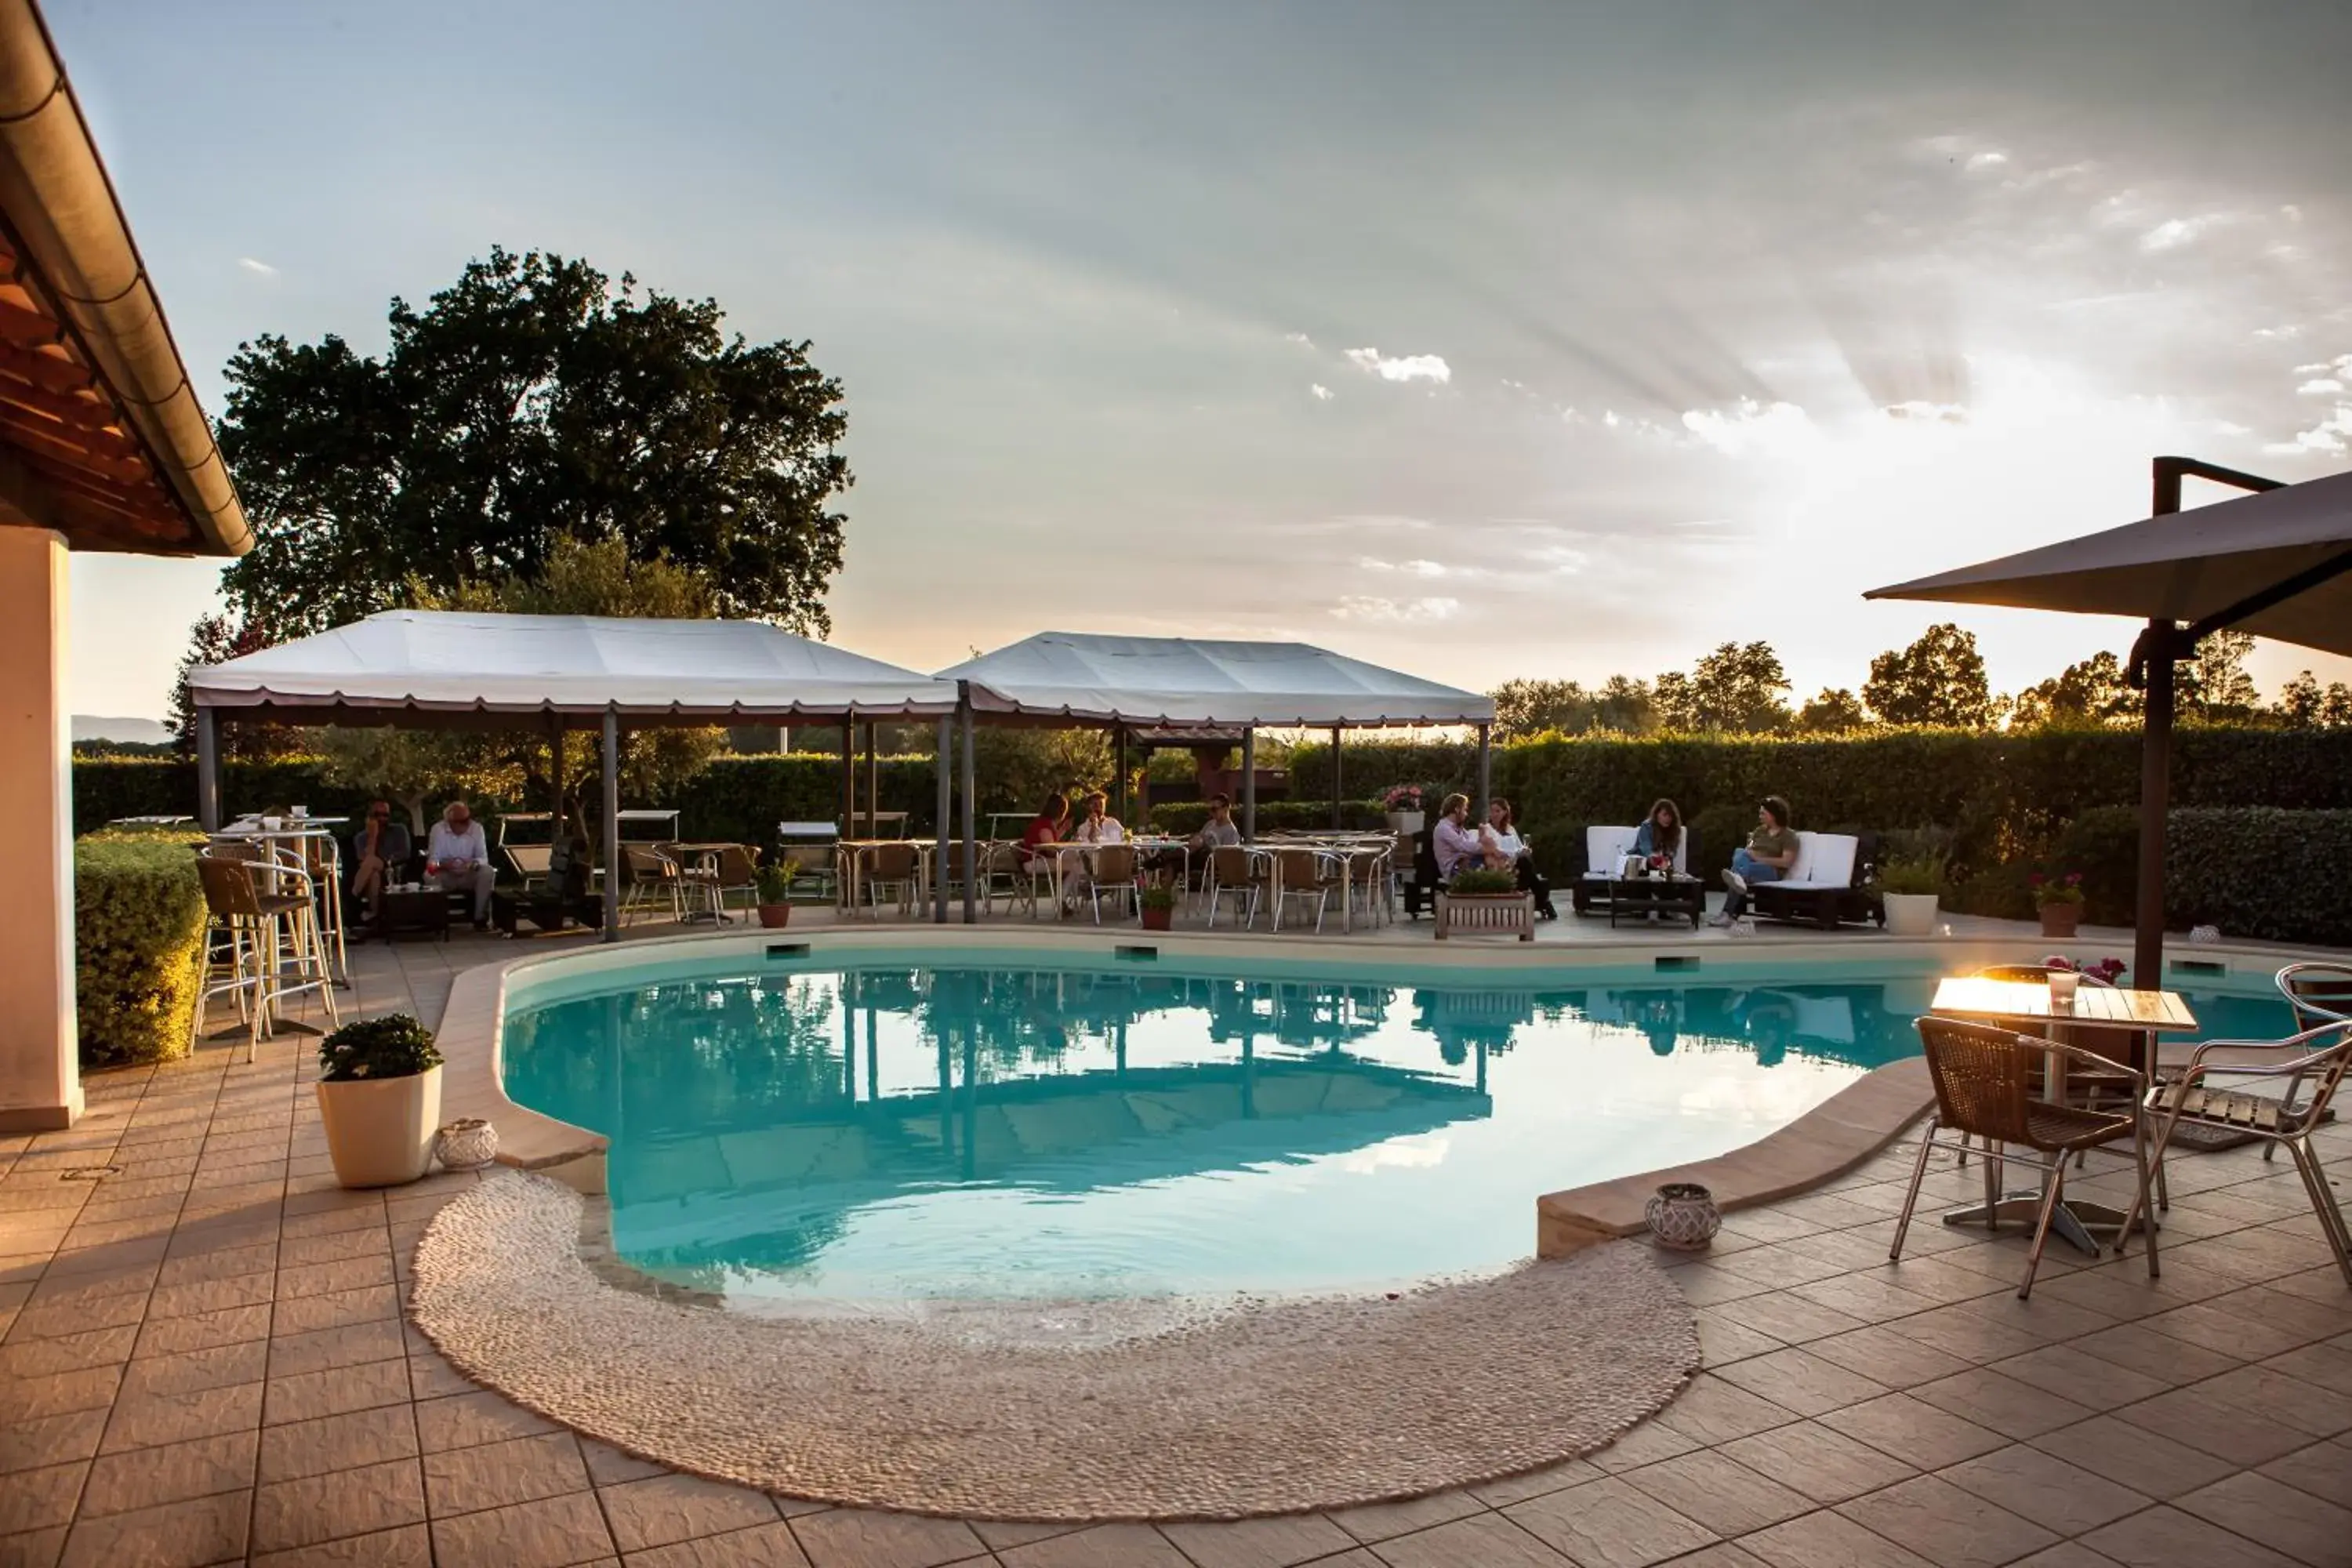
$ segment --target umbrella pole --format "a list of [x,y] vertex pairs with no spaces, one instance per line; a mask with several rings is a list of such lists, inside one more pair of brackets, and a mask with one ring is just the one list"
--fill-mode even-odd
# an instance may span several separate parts
[[2177,629],[2169,620],[2151,620],[2147,636],[2152,652],[2145,669],[2144,714],[2138,874],[2136,908],[2133,984],[2143,989],[2161,989],[2163,971],[2165,868],[2170,756],[2176,702],[2176,668],[2171,654]]

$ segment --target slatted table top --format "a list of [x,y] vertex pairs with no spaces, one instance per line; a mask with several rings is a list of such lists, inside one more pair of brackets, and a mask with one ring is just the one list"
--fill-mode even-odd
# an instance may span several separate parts
[[2170,992],[2104,987],[2084,984],[2078,986],[2071,1009],[2054,1006],[2046,983],[1972,977],[1947,977],[1938,983],[1930,1011],[1941,1015],[2038,1024],[2053,1020],[2075,1025],[2171,1032],[2189,1032],[2200,1027],[2184,997]]

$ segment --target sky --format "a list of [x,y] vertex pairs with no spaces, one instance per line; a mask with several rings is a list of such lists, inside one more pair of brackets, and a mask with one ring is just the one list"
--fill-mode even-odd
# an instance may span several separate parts
[[[268,331],[382,351],[388,300],[422,300],[494,244],[574,254],[674,294],[715,297],[747,336],[798,339],[846,391],[847,562],[829,597],[838,643],[927,670],[1046,628],[1303,639],[1455,684],[1657,673],[1727,640],[1769,639],[1803,696],[1863,681],[1871,657],[1948,617],[1976,632],[2000,690],[2131,640],[2121,622],[1861,600],[1864,590],[2144,516],[2151,455],[2174,451],[2293,481],[2352,467],[2351,7],[2331,3],[1643,4],[818,4],[47,0],[50,23],[206,407],[238,342]],[[190,622],[215,604],[216,564],[77,556],[71,693],[77,712],[160,716]],[[2257,678],[2352,668],[2265,645]]]

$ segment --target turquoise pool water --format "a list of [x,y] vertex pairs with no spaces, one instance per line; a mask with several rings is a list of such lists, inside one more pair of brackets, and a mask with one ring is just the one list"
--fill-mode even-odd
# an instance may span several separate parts
[[[754,1305],[760,1298],[1082,1297],[1371,1289],[1502,1266],[1530,1251],[1538,1194],[1721,1153],[1785,1124],[1868,1069],[1917,1049],[1911,1026],[1934,984],[1926,971],[1856,973],[1776,963],[1774,983],[1492,979],[1486,984],[1412,984],[1410,975],[1349,977],[1055,960],[1049,968],[947,956],[818,956],[794,963],[618,976],[599,992],[523,998],[506,1021],[506,1089],[519,1103],[607,1135],[615,1247],[638,1268]],[[2204,994],[2192,1000],[2210,1035],[2284,1034],[2284,1006],[2260,995]]]

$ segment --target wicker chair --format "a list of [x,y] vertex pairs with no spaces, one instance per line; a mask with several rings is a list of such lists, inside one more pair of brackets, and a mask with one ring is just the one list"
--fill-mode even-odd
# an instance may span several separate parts
[[1243,909],[1244,926],[1254,926],[1259,899],[1268,883],[1262,861],[1240,846],[1216,846],[1211,853],[1206,887],[1208,898],[1208,925],[1213,929],[1220,900],[1231,896]]
[[914,901],[919,898],[921,881],[921,858],[916,846],[898,840],[875,845],[866,853],[865,864],[857,879],[867,907],[878,913],[884,889],[894,889],[902,917],[909,914]]
[[[191,1039],[201,1037],[206,1000],[224,992],[235,994],[248,1026],[248,1062],[256,1058],[259,1038],[271,1032],[271,1019],[288,996],[316,990],[331,1023],[340,1022],[327,949],[317,915],[315,886],[302,870],[234,853],[199,855],[196,860],[210,921],[205,942]],[[226,938],[227,978],[215,978],[222,961],[212,940],[215,931]]]
[[1284,903],[1292,899],[1312,900],[1316,906],[1316,931],[1320,932],[1329,896],[1336,888],[1345,899],[1348,883],[1345,859],[1335,862],[1328,853],[1313,849],[1284,847],[1276,852],[1275,885],[1276,891],[1273,913],[1275,929],[1279,930]]
[[[1997,1214],[2002,1163],[2011,1158],[2043,1171],[2045,1184],[2019,1299],[2028,1299],[2063,1191],[2068,1156],[2128,1134],[2133,1139],[2137,1181],[2133,1215],[2147,1205],[2150,1164],[2137,1094],[2128,1115],[2088,1110],[2033,1098],[2032,1089],[2045,1073],[2045,1058],[2053,1054],[2104,1069],[2116,1065],[2085,1049],[1982,1024],[1929,1016],[1916,1020],[1937,1102],[1921,1148],[1889,1254],[1897,1262],[1932,1151],[1948,1131],[1984,1139],[1990,1152],[1983,1163],[1988,1215]],[[2147,1263],[2151,1279],[2159,1272],[2154,1225],[2147,1232]],[[2128,1216],[2115,1243],[2119,1254],[2132,1223]]]
[[1101,924],[1103,900],[1108,893],[1116,904],[1123,899],[1131,913],[1138,908],[1138,851],[1131,846],[1124,844],[1104,845],[1091,852],[1088,878],[1094,923]]
[[[2158,1084],[2147,1099],[2147,1110],[2163,1118],[2156,1132],[2154,1159],[2158,1164],[2178,1130],[2186,1124],[2248,1135],[2288,1149],[2347,1287],[2352,1287],[2352,1232],[2328,1184],[2311,1134],[2325,1119],[2352,1062],[2352,1022],[2329,1022],[2279,1041],[2209,1040],[2197,1047],[2184,1070]],[[2278,1081],[2279,1092],[2264,1094],[2237,1085],[2260,1080]],[[2231,1087],[2217,1087],[2210,1079],[2231,1079]],[[2281,1058],[2263,1065],[2266,1054]]]

